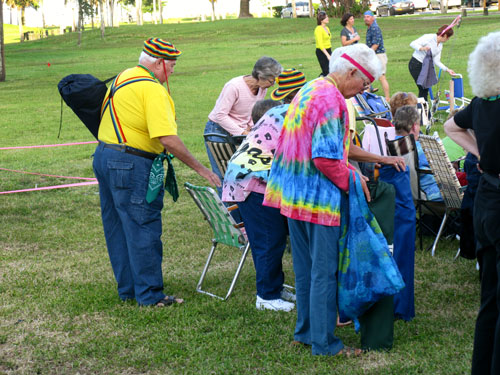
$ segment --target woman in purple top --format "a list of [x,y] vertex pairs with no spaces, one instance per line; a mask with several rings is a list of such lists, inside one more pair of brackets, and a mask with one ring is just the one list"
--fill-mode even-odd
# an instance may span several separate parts
[[[248,134],[253,124],[251,117],[251,112],[254,105],[258,100],[264,99],[268,88],[274,85],[276,77],[281,73],[282,67],[277,61],[270,57],[263,56],[259,59],[254,66],[252,73],[248,75],[236,77],[227,82],[217,100],[215,106],[209,115],[204,134],[219,134],[223,136],[244,135]],[[213,172],[217,174],[222,181],[223,176],[209,150],[207,146],[207,152]],[[224,139],[215,136],[209,138],[210,141],[224,141]]]

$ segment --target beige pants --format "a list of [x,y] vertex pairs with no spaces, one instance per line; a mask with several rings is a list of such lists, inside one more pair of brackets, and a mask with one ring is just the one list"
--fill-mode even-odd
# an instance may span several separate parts
[[386,75],[386,71],[387,61],[388,63],[387,55],[384,53],[380,53],[382,54],[376,54],[376,55],[379,59],[382,65],[382,74]]

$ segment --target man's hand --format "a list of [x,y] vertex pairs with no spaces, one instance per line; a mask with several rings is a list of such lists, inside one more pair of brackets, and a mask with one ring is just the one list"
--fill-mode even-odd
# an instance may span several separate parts
[[389,165],[393,167],[399,172],[405,171],[406,167],[406,165],[403,157],[393,156],[384,156],[382,159],[381,163],[387,165]]
[[205,167],[198,172],[200,176],[206,179],[212,186],[221,187],[221,182],[218,176],[210,170]]

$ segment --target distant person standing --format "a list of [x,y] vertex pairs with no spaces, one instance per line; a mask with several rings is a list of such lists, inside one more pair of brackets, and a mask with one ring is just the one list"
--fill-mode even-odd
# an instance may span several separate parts
[[390,97],[389,85],[386,78],[386,68],[388,59],[387,59],[385,47],[384,46],[382,33],[375,19],[375,17],[372,11],[366,11],[364,14],[364,22],[368,27],[366,35],[366,42],[367,46],[374,50],[377,56],[382,64],[382,74],[379,78],[386,100],[389,101]]
[[317,17],[317,26],[315,29],[314,33],[316,44],[316,55],[321,68],[321,72],[320,76],[327,76],[329,73],[329,61],[332,53],[331,48],[331,34],[329,29],[327,25],[329,22],[329,18],[325,11],[319,11]]
[[418,88],[418,96],[424,98],[427,102],[429,89],[423,87],[417,83],[417,81],[422,70],[424,59],[428,51],[431,51],[432,56],[432,60],[435,66],[453,76],[455,72],[444,65],[441,61],[441,54],[443,46],[454,34],[453,29],[447,25],[444,25],[439,28],[435,34],[426,34],[415,40],[410,43],[410,46],[415,50],[409,63],[409,70]]
[[347,46],[355,44],[359,42],[360,38],[359,34],[354,26],[354,17],[351,13],[347,13],[343,15],[340,24],[345,27],[341,30],[340,36],[341,34],[341,42],[342,46]]

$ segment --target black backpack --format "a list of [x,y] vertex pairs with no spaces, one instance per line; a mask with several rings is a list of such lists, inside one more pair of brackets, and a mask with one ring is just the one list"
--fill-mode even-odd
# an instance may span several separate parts
[[114,79],[115,77],[102,81],[89,74],[72,74],[63,78],[58,84],[58,89],[61,96],[61,119],[59,131],[60,136],[62,124],[62,99],[67,104],[84,124],[96,139],[98,138],[98,133],[101,117],[101,107],[106,95],[107,89],[106,83]]

